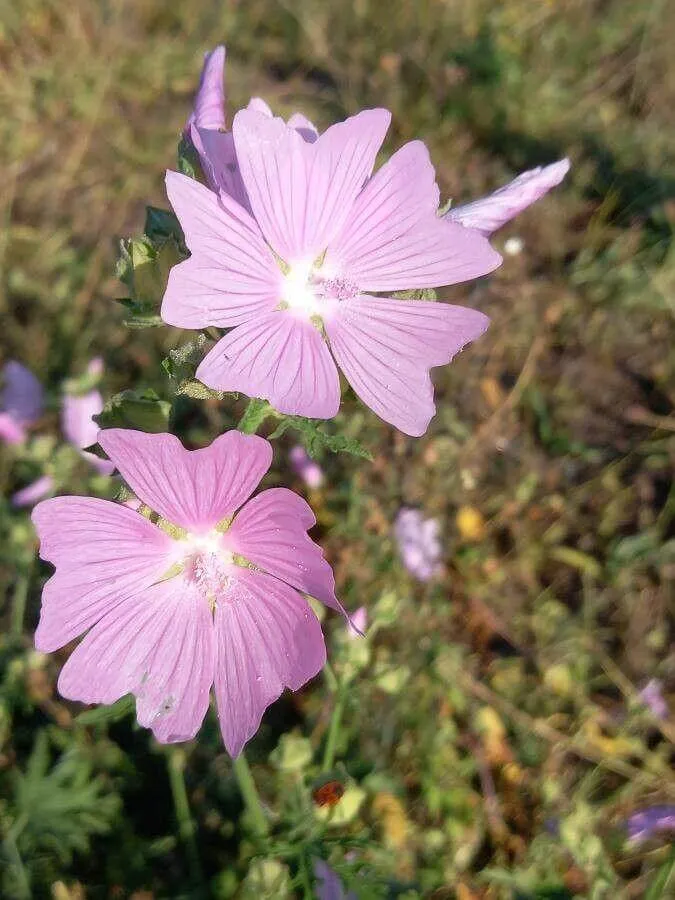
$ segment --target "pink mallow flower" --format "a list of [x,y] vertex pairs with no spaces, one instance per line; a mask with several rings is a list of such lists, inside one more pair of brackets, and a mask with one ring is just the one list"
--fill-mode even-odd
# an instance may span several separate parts
[[[184,133],[197,152],[205,179],[212,190],[226,193],[250,212],[250,206],[237,161],[236,152],[232,133],[227,130],[224,81],[226,49],[221,45],[205,55],[200,81],[192,110],[185,126]],[[295,113],[289,120],[289,126],[297,130],[305,140],[312,142],[319,136],[315,127],[303,114]],[[254,97],[249,101],[248,108],[271,118],[273,114],[268,105],[262,98]]]
[[[96,388],[79,395],[67,394],[63,398],[62,417],[62,430],[67,440],[77,448],[81,456],[100,473],[106,475],[111,475],[115,467],[110,461],[102,459],[85,449],[96,443],[99,431],[99,427],[92,418],[103,411],[103,398]],[[91,361],[88,367],[88,374],[93,375],[102,373],[102,362],[98,358]]]
[[361,400],[383,419],[410,435],[423,435],[435,411],[429,368],[448,363],[461,348],[487,330],[488,318],[478,311],[442,303],[398,299],[374,294],[449,285],[487,274],[502,260],[481,234],[438,216],[439,193],[427,149],[421,141],[409,142],[373,175],[374,162],[391,120],[386,109],[368,110],[333,126],[311,142],[291,124],[251,108],[236,113],[231,136],[250,212],[226,190],[214,191],[179,173],[167,172],[167,193],[184,231],[191,257],[171,270],[161,312],[166,323],[195,330],[210,326],[233,329],[204,357],[196,376],[209,387],[267,399],[279,412],[321,418],[334,417],[341,403],[338,365]]
[[561,183],[570,168],[570,161],[566,158],[544,167],[537,167],[522,173],[510,182],[489,195],[472,202],[452,208],[445,214],[445,218],[459,223],[486,236],[490,235],[539,199],[554,187]]
[[424,519],[419,510],[411,508],[402,508],[397,515],[394,527],[394,531],[402,561],[407,570],[420,581],[428,581],[440,570],[441,546],[439,536],[439,524],[436,519]]
[[344,612],[335,596],[333,574],[319,547],[306,534],[316,521],[306,502],[285,488],[272,488],[248,499],[271,464],[272,448],[264,438],[230,431],[202,450],[189,451],[173,436],[110,428],[99,433],[98,440],[136,496],[160,517],[157,522],[113,501],[79,497],[59,497],[39,503],[32,516],[41,541],[40,557],[55,564],[56,572],[45,585],[35,643],[40,651],[51,652],[86,634],[59,674],[58,689],[65,698],[106,705],[129,693],[135,695],[138,721],[164,743],[193,739],[208,709],[210,690],[213,685],[221,730],[227,751],[235,757],[258,729],[264,711],[287,687],[296,691],[324,667],[326,653],[321,627],[304,594],[314,597],[337,611]]
[[25,441],[27,428],[38,420],[42,414],[44,402],[44,392],[37,378],[23,365],[15,361],[8,361],[2,371],[2,388],[0,392],[0,440],[10,444],[19,444]]
[[324,478],[323,471],[316,461],[311,458],[302,446],[298,445],[292,448],[289,453],[289,458],[294,471],[305,483],[311,489],[317,489],[323,484]]

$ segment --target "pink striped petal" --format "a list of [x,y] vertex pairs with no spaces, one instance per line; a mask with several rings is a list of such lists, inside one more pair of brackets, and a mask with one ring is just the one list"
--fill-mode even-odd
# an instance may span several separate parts
[[87,634],[66,663],[59,677],[58,688],[63,697],[88,703],[112,703],[129,692],[136,696],[138,723],[151,729],[158,740],[164,743],[189,740],[197,733],[208,708],[210,689],[214,678],[215,647],[213,624],[208,604],[183,578],[177,577],[151,587],[110,612]]
[[206,448],[191,451],[184,448],[178,438],[169,434],[151,434],[125,429],[107,429],[99,433],[99,443],[115,464],[125,481],[142,501],[161,516],[195,533],[208,531],[225,518],[233,514],[249,497],[271,464],[272,452],[270,444],[261,437],[230,431],[219,436]]
[[566,158],[547,166],[534,168],[523,173],[490,195],[469,203],[450,209],[445,218],[458,222],[467,228],[475,230],[486,236],[491,234],[539,199],[554,187],[561,183],[570,168],[570,162]]
[[278,302],[283,276],[271,252],[265,243],[255,222],[241,206],[225,194],[217,195],[194,180],[175,172],[167,172],[166,181],[169,198],[183,228],[188,247],[194,255],[171,270],[161,309],[162,318],[169,324],[187,328],[199,328],[211,325],[226,327],[251,319],[263,310],[272,310]]
[[338,305],[334,317],[326,320],[326,328],[334,356],[350,384],[361,400],[383,419],[408,435],[417,436],[424,434],[434,413],[433,388],[429,373],[431,367],[448,363],[466,344],[480,336],[487,329],[488,319],[482,313],[466,308],[439,303],[420,301],[407,301],[362,295]]
[[264,491],[246,503],[235,518],[225,537],[226,545],[231,552],[242,555],[251,562],[295,588],[320,600],[336,611],[344,612],[335,595],[335,584],[332,571],[319,546],[312,541],[306,532],[317,523],[313,512],[303,499],[286,488],[275,488]]
[[486,274],[500,264],[501,258],[486,240],[437,217],[439,194],[428,152],[423,142],[413,141],[403,147],[373,176],[355,202],[341,231],[330,245],[324,264],[327,271],[342,274],[365,291],[386,291],[433,287],[457,283]]
[[106,500],[75,497],[60,497],[40,502],[33,512],[32,519],[40,539],[40,557],[56,565],[57,570],[44,587],[40,621],[35,637],[36,648],[44,652],[51,652],[85,631],[121,602],[150,586],[169,569],[173,561],[174,543],[168,535],[134,511]]
[[215,688],[221,730],[226,748],[232,757],[238,756],[244,745],[258,730],[264,711],[287,688],[297,690],[322,669],[326,659],[325,645],[319,622],[305,599],[294,590],[271,576],[241,569],[226,596],[217,604],[215,612],[216,646]]
[[204,62],[191,119],[199,128],[208,129],[219,129],[225,127],[225,106],[224,73],[226,50],[221,44],[209,53],[205,54]]
[[318,418],[331,418],[338,412],[340,397],[339,377],[334,363],[319,331],[310,323],[294,317],[290,313],[276,311],[260,315],[256,320],[240,326],[220,340],[204,359],[197,370],[196,377],[210,388],[226,391],[240,391],[252,397],[267,399],[279,412]]
[[234,117],[233,130],[237,156],[254,215],[268,243],[288,264],[302,260],[312,261],[324,251],[332,237],[340,231],[358,194],[369,175],[389,124],[390,115],[386,110],[374,109],[365,111],[328,129],[313,143],[306,142],[297,131],[278,118],[273,119],[251,110],[242,110]]

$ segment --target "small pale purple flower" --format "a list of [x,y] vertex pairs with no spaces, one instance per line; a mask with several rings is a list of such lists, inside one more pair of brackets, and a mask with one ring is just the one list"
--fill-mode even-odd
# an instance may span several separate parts
[[644,840],[651,837],[656,833],[667,832],[675,834],[675,805],[659,805],[637,812],[630,816],[626,823],[629,840],[635,842]]
[[[63,401],[62,416],[62,430],[67,440],[79,451],[81,456],[101,474],[108,475],[114,471],[114,466],[109,460],[105,460],[84,449],[96,443],[99,427],[92,418],[103,411],[103,398],[98,390],[93,389],[83,394],[66,394]],[[95,359],[90,362],[87,370],[89,375],[100,375],[102,371],[102,363],[100,359]]]
[[98,433],[98,441],[139,500],[159,516],[156,523],[123,504],[87,497],[59,497],[41,502],[31,515],[41,540],[40,555],[57,569],[44,587],[35,644],[43,652],[51,652],[85,634],[60,673],[58,688],[63,697],[88,703],[112,703],[129,692],[136,697],[137,720],[162,742],[186,741],[195,737],[207,710],[213,685],[225,748],[235,757],[257,730],[266,707],[287,687],[296,691],[324,667],[326,652],[320,625],[305,597],[310,596],[345,614],[335,595],[332,569],[306,531],[316,523],[308,503],[285,488],[271,488],[249,499],[272,462],[272,446],[263,438],[230,430],[204,449],[189,451],[173,436],[112,428]]
[[313,865],[316,882],[316,894],[317,900],[359,900],[353,891],[346,893],[343,885],[337,873],[323,860],[315,859]]
[[570,168],[570,162],[566,158],[544,167],[537,167],[522,173],[513,180],[486,197],[457,207],[453,207],[445,214],[446,218],[459,223],[488,237],[521,212],[538,200],[554,187],[561,183]]
[[310,457],[302,446],[297,445],[290,450],[289,457],[292,467],[295,472],[305,483],[311,489],[317,489],[323,484],[324,478],[323,472],[317,462]]
[[2,371],[2,388],[0,392],[0,439],[11,444],[19,444],[26,440],[26,429],[40,418],[44,403],[44,392],[37,378],[23,365],[15,361],[8,361]]
[[663,696],[663,685],[659,679],[651,679],[640,692],[639,696],[642,701],[650,710],[655,717],[659,719],[667,719],[669,712],[668,706]]
[[47,475],[43,475],[15,493],[11,499],[12,506],[18,508],[32,506],[52,492],[54,485],[53,479]]
[[399,512],[395,522],[394,531],[403,563],[408,570],[413,576],[422,581],[428,581],[440,570],[441,546],[439,536],[439,524],[436,519],[424,519],[419,510],[411,508],[402,508]]

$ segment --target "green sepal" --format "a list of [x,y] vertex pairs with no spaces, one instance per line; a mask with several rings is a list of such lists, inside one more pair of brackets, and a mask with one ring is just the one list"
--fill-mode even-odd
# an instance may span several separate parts
[[156,392],[151,389],[146,389],[141,391],[127,390],[113,396],[106,403],[102,412],[93,418],[101,428],[118,427],[132,428],[152,433],[167,432],[171,410],[171,404],[160,399]]

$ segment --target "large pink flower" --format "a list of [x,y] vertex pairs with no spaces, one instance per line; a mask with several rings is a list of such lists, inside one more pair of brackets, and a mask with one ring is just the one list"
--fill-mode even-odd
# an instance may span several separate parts
[[320,625],[303,594],[314,597],[343,613],[335,596],[333,574],[319,547],[306,534],[316,521],[306,502],[285,488],[272,488],[248,500],[272,461],[272,448],[265,439],[232,431],[219,437],[207,448],[187,452],[175,436],[110,429],[99,433],[99,442],[141,501],[157,515],[150,519],[121,504],[93,498],[59,497],[41,502],[32,513],[41,541],[40,555],[57,569],[45,586],[35,644],[40,651],[51,652],[87,632],[61,671],[58,687],[63,696],[89,703],[111,703],[127,693],[135,694],[138,721],[163,742],[190,740],[197,733],[209,704],[210,689],[213,684],[224,743],[233,757],[256,732],[265,709],[287,687],[296,691],[325,665],[325,647]]
[[472,202],[452,208],[446,214],[447,219],[457,222],[486,236],[490,235],[543,196],[550,190],[562,182],[570,167],[569,159],[565,158],[545,167],[537,167],[522,173],[514,179],[491,194]]
[[279,412],[325,418],[335,416],[341,399],[337,363],[360,398],[383,419],[410,435],[423,435],[435,410],[429,368],[448,363],[461,348],[484,332],[489,320],[475,310],[439,303],[396,299],[373,294],[436,287],[475,278],[494,269],[501,259],[482,235],[437,216],[439,194],[426,146],[417,140],[405,145],[373,175],[373,166],[391,117],[385,109],[367,110],[330,128],[313,141],[291,124],[250,108],[236,114],[231,136],[250,212],[223,189],[217,193],[178,173],[167,172],[167,191],[184,231],[191,258],[172,268],[161,311],[167,323],[187,328],[218,327],[235,328],[213,348],[198,368],[197,377],[210,387],[266,398]]

